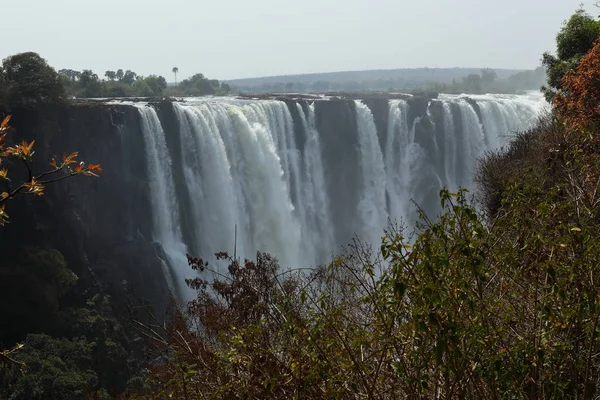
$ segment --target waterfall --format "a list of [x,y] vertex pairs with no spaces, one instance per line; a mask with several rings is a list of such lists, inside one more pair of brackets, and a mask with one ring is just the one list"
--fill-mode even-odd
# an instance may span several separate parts
[[452,112],[451,104],[447,102],[442,104],[443,110],[444,138],[445,149],[444,160],[445,183],[446,187],[453,190],[460,185],[457,184],[458,176],[457,169],[459,156],[458,154],[456,136],[457,134],[455,130],[454,119]]
[[415,141],[415,127],[419,119],[409,126],[408,119],[408,103],[404,100],[391,100],[389,104],[385,151],[385,165],[386,187],[389,200],[389,214],[395,221],[407,223],[411,220],[410,202],[414,195],[414,178],[418,171],[419,162],[423,151]]
[[184,283],[180,278],[187,275],[187,268],[186,247],[183,243],[179,223],[179,211],[172,178],[171,159],[167,146],[162,125],[154,108],[140,105],[136,105],[140,115],[146,155],[152,213],[153,229],[153,240],[161,246],[163,255],[162,259],[164,270],[173,290],[181,296],[185,297],[186,288]]
[[[242,198],[240,188],[233,178],[225,144],[219,130],[220,125],[227,129],[228,116],[226,110],[221,106],[209,107],[205,105],[197,107],[185,107],[175,103],[174,108],[180,124],[181,162],[189,198],[188,201],[192,227],[195,251],[209,255],[222,251],[232,251],[235,238],[235,225],[239,223],[242,228],[248,226],[240,217],[241,206],[237,200]],[[239,240],[239,248],[244,251],[244,240]]]
[[299,180],[298,157],[293,139],[293,129],[289,112],[283,103],[277,102],[238,104],[202,103],[193,105],[175,104],[174,108],[179,121],[183,156],[182,163],[194,218],[194,237],[201,242],[197,247],[205,254],[209,255],[222,251],[233,253],[234,231],[238,225],[237,251],[243,256],[253,258],[254,251],[266,251],[277,255],[282,263],[293,266],[299,262],[300,225],[289,189]]
[[304,149],[302,188],[301,202],[304,204],[301,210],[303,254],[312,256],[312,265],[326,263],[330,258],[335,247],[334,233],[330,213],[330,207],[324,175],[319,133],[316,127],[315,103],[308,105],[308,117],[305,113],[301,105],[297,104],[298,113],[301,117],[301,124],[306,139]]
[[458,105],[463,128],[461,147],[463,151],[463,167],[464,175],[460,177],[458,182],[461,186],[468,187],[472,187],[472,174],[475,169],[476,161],[483,153],[485,149],[485,136],[483,126],[478,117],[476,112],[471,104],[465,100],[459,100]]
[[[352,232],[368,243],[377,245],[389,219],[411,226],[417,218],[413,200],[430,212],[439,212],[438,192],[444,185],[454,191],[460,186],[472,188],[472,177],[478,156],[507,144],[512,133],[530,127],[545,105],[541,95],[504,95],[456,96],[442,95],[438,100],[429,100],[426,107],[414,108],[410,98],[389,100],[386,109],[371,109],[361,100],[348,101],[354,111],[353,132],[335,128],[336,118],[330,114],[325,121],[322,114],[348,108],[323,107],[325,102],[347,100],[317,100],[310,103],[297,101],[214,99],[173,102],[176,129],[167,140],[157,113],[151,106],[136,104],[142,122],[153,224],[153,239],[159,245],[166,273],[176,290],[183,291],[182,279],[189,276],[185,253],[189,252],[210,261],[213,254],[222,251],[233,253],[236,226],[238,257],[253,259],[257,251],[272,253],[284,267],[308,267],[328,262],[339,249],[350,242]],[[332,177],[345,179],[343,184],[337,186]],[[340,223],[346,224],[344,229],[336,231]],[[340,126],[350,126],[340,119]]]
[[358,140],[360,151],[360,165],[362,176],[360,198],[358,206],[358,225],[356,231],[359,237],[371,243],[375,242],[377,238],[382,236],[382,228],[386,226],[387,219],[386,198],[386,176],[382,153],[378,140],[377,131],[371,110],[363,103],[357,100],[355,103],[356,107],[356,116],[358,131]]

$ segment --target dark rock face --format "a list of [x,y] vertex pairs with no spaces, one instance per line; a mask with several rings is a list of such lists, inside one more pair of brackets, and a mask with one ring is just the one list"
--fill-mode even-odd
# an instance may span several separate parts
[[356,187],[361,179],[358,142],[358,132],[356,122],[356,112],[354,100],[333,100],[331,101],[317,102],[315,107],[316,125],[321,137],[324,174],[330,197],[330,204],[337,205],[331,209],[335,228],[335,238],[338,243],[347,243],[355,233],[354,221],[346,217],[354,214],[359,201],[358,196],[359,191]]
[[55,248],[64,255],[68,265],[84,283],[101,285],[114,299],[117,305],[125,304],[125,286],[143,300],[151,303],[160,314],[169,299],[169,291],[162,269],[161,261],[156,257],[151,235],[151,210],[149,202],[145,155],[138,111],[131,106],[117,105],[84,104],[34,110],[20,109],[11,110],[13,131],[10,135],[27,140],[36,140],[36,156],[35,165],[41,172],[52,158],[79,151],[79,158],[89,163],[100,163],[104,171],[100,178],[77,177],[47,186],[44,197],[21,197],[7,205],[12,222],[0,230],[0,249],[8,253],[16,246],[41,246]]

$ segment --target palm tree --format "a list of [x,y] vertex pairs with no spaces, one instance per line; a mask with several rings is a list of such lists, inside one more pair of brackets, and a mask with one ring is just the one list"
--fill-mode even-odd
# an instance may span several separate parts
[[176,67],[173,67],[172,72],[173,72],[175,76],[175,81],[177,85],[177,74],[179,71],[180,70]]

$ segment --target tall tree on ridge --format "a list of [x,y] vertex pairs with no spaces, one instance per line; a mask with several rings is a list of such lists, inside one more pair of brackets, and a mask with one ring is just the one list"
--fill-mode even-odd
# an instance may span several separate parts
[[178,67],[173,67],[172,72],[174,73],[175,77],[175,82],[177,85],[177,74],[179,71]]

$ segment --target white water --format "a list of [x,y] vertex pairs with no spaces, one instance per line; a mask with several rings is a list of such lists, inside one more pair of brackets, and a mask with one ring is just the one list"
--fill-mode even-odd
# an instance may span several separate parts
[[373,115],[370,109],[359,100],[355,101],[358,132],[358,139],[360,159],[359,159],[362,176],[360,188],[360,197],[358,205],[358,214],[356,232],[360,238],[371,243],[376,242],[377,238],[382,236],[382,227],[386,226],[387,219],[386,198],[386,173]]
[[[475,107],[462,96],[444,96],[429,104],[426,115],[411,117],[410,101],[390,100],[388,104],[387,130],[378,133],[371,109],[360,101],[355,101],[357,135],[353,137],[347,132],[333,132],[356,149],[357,176],[350,177],[352,193],[335,193],[327,173],[337,164],[323,156],[329,153],[343,158],[346,154],[323,149],[324,139],[318,129],[318,104],[288,104],[279,101],[199,100],[173,104],[180,131],[170,133],[169,144],[179,149],[169,149],[158,116],[151,106],[137,105],[142,121],[153,215],[154,239],[164,250],[165,271],[178,283],[189,273],[185,257],[186,251],[209,260],[214,253],[224,251],[233,254],[236,225],[238,257],[253,258],[257,250],[272,253],[286,267],[305,267],[327,262],[340,247],[352,240],[336,230],[345,221],[362,240],[377,244],[389,219],[411,223],[416,219],[412,198],[420,204],[438,204],[437,194],[443,185],[454,191],[460,186],[472,187],[472,173],[478,157],[507,143],[512,133],[530,126],[544,105],[541,96],[473,96]],[[347,198],[354,213],[343,215],[344,221],[333,212],[341,204],[331,204],[333,194],[343,201]],[[287,106],[294,107],[296,122]]]
[[228,251],[233,255],[236,224],[238,230],[237,251],[241,256],[252,257],[256,250],[270,252],[277,255],[282,263],[292,264],[298,261],[301,228],[291,198],[290,189],[292,180],[299,180],[299,157],[294,153],[292,121],[288,111],[277,102],[255,103],[241,105],[210,103],[192,105],[174,104],[181,126],[183,166],[194,221],[193,227],[198,248],[206,258],[219,251]]
[[171,160],[161,123],[155,110],[151,107],[137,105],[141,119],[141,126],[144,139],[147,160],[146,161],[148,173],[153,225],[153,240],[162,247],[163,255],[162,260],[165,274],[170,282],[172,288],[182,295],[186,289],[182,278],[189,275],[187,269],[186,247],[182,240],[179,224],[179,211],[172,177]]
[[330,207],[323,169],[320,138],[316,127],[315,104],[308,105],[308,117],[299,103],[297,107],[300,116],[303,129],[306,134],[306,139],[304,148],[303,175],[300,185],[302,194],[300,202],[302,203],[300,218],[302,229],[302,242],[303,254],[307,256],[305,263],[309,265],[314,265],[325,262],[330,258],[335,247],[334,233],[330,215]]
[[411,211],[411,201],[414,197],[415,185],[415,177],[423,160],[423,149],[415,141],[415,128],[421,119],[417,118],[409,127],[408,118],[409,105],[403,100],[390,100],[389,105],[388,124],[385,153],[385,167],[386,187],[389,198],[390,217],[399,222],[407,222],[413,219]]

